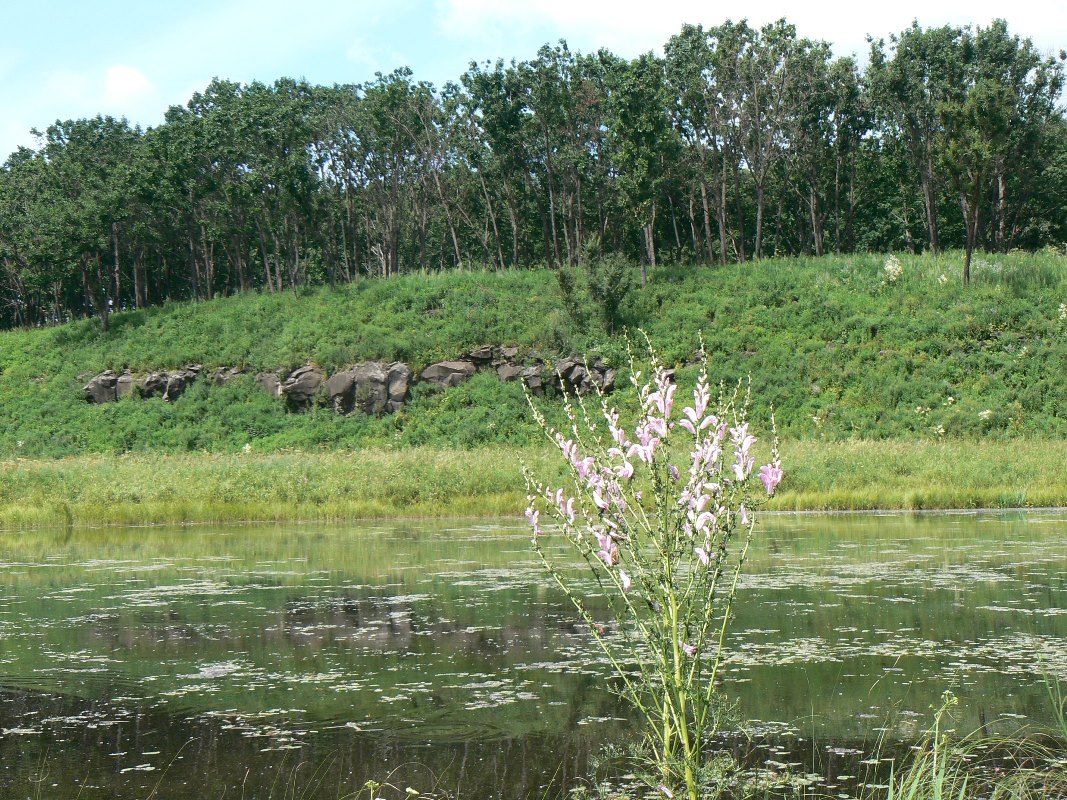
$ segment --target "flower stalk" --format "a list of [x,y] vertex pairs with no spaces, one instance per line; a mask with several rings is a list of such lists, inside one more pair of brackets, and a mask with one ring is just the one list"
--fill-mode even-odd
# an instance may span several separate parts
[[[622,683],[622,693],[644,724],[644,749],[651,785],[691,800],[700,798],[709,741],[719,729],[725,707],[719,672],[726,653],[729,624],[740,576],[756,527],[756,510],[773,494],[784,476],[775,438],[771,461],[755,471],[755,438],[747,420],[751,392],[739,382],[729,393],[722,385],[713,403],[704,353],[692,403],[676,414],[677,386],[648,343],[650,377],[644,382],[631,353],[631,379],[639,394],[642,409],[631,425],[623,426],[619,412],[599,393],[599,413],[594,421],[584,398],[564,396],[570,430],[567,435],[550,427],[531,400],[533,415],[571,469],[568,487],[548,487],[525,470],[528,495],[527,517],[533,529],[533,546],[547,572],[571,602]],[[544,544],[549,535],[563,538],[584,562],[606,597],[611,627],[593,615],[585,591]]]

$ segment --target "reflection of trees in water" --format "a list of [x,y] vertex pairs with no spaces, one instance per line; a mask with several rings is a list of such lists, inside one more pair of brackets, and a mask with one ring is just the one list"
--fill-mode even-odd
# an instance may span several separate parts
[[509,618],[497,625],[472,625],[468,622],[449,618],[446,610],[432,600],[413,600],[393,597],[356,597],[346,595],[326,600],[287,602],[278,627],[271,630],[292,646],[316,650],[338,643],[363,650],[387,652],[434,651],[462,653],[493,659],[509,652],[535,658],[550,646],[555,652],[585,640],[570,620],[550,618],[534,613],[520,618]]
[[[547,786],[563,787],[586,773],[590,753],[596,745],[595,732],[585,725],[571,736],[534,735],[469,741],[442,731],[432,738],[405,740],[343,728],[317,731],[291,751],[271,751],[271,737],[249,736],[232,729],[227,717],[188,719],[147,710],[122,710],[105,703],[23,691],[0,693],[0,727],[23,730],[34,724],[40,733],[0,738],[0,797],[34,796],[35,782],[46,772],[48,797],[131,800],[151,795],[162,800],[199,800],[206,797],[289,797],[283,790],[289,783],[298,788],[292,796],[333,799],[359,789],[369,778],[425,791],[436,785],[453,796],[516,800],[545,797]],[[144,763],[156,768],[150,772],[135,768]]]

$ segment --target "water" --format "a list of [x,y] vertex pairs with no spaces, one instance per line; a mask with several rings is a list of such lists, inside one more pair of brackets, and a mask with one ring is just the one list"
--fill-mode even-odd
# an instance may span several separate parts
[[[494,525],[381,524],[347,527],[274,526],[19,533],[0,534],[0,796],[53,798],[338,798],[359,789],[369,779],[472,798],[541,798],[587,774],[590,754],[635,729],[605,685],[607,672],[563,597],[546,583],[530,551],[525,525],[506,520]],[[956,727],[1006,734],[1052,722],[1047,679],[1067,680],[1067,513],[764,517],[737,608],[727,682],[751,737],[766,746],[753,758],[836,780],[877,748],[912,739],[926,727],[944,689],[961,697]]]

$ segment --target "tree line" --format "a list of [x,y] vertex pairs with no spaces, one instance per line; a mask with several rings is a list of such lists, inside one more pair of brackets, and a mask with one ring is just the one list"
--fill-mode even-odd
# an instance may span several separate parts
[[409,271],[566,265],[614,253],[640,263],[643,277],[662,260],[723,264],[792,254],[964,248],[966,281],[973,251],[1056,246],[1067,241],[1067,126],[1061,106],[1065,53],[1047,57],[998,20],[987,26],[910,28],[886,40],[872,39],[865,70],[782,20],[756,29],[742,20],[708,28],[686,25],[656,54],[626,60],[606,50],[582,55],[561,42],[522,62],[473,63],[458,80],[437,88],[403,68],[361,84],[320,86],[289,78],[248,85],[217,79],[147,131],[108,116],[57,122],[38,134],[37,149],[20,148],[0,167],[0,327],[38,325],[91,315],[106,329],[111,312],[173,300],[205,299],[250,288],[277,292]]

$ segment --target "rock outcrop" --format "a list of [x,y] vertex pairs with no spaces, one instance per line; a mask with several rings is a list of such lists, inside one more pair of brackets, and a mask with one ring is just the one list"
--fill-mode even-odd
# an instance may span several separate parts
[[407,365],[396,361],[385,365],[375,362],[365,362],[353,366],[332,375],[326,382],[326,390],[332,407],[337,413],[347,415],[356,411],[375,416],[399,410],[406,402],[413,373]]
[[609,393],[613,390],[615,382],[615,371],[598,358],[587,365],[585,361],[577,357],[573,356],[560,360],[555,366],[553,380],[553,385],[572,394],[586,394],[599,390],[605,393]]
[[256,373],[255,380],[268,395],[276,398],[281,396],[281,387],[282,383],[281,379],[277,373],[269,372]]
[[290,407],[296,410],[303,410],[311,405],[323,384],[324,380],[324,373],[320,368],[309,365],[293,371],[284,381],[281,385],[281,393]]
[[248,373],[245,369],[238,367],[221,367],[216,369],[211,373],[210,378],[213,385],[219,386],[223,386],[240,377]]
[[202,366],[198,364],[191,364],[174,371],[159,371],[150,373],[143,378],[137,386],[141,398],[160,397],[167,402],[173,402],[185,392],[199,376],[202,370]]
[[420,379],[443,388],[447,388],[459,385],[475,374],[476,370],[475,362],[468,360],[456,360],[436,363],[429,366],[420,374]]
[[106,371],[92,378],[83,388],[86,401],[95,404],[115,401],[130,394],[134,387],[134,378],[128,371],[118,374],[110,370]]
[[107,370],[92,378],[83,388],[86,401],[95,404],[99,404],[117,400],[117,385],[118,375],[111,370]]
[[[396,412],[404,407],[416,377],[409,366],[400,362],[363,362],[345,368],[327,377],[322,369],[311,364],[290,372],[259,372],[253,378],[270,396],[283,399],[290,410],[300,411],[325,401],[339,414],[346,415],[358,412],[374,415]],[[455,359],[430,365],[416,378],[444,389],[459,385],[480,371],[493,371],[501,382],[522,381],[533,395],[541,396],[548,386],[574,394],[585,394],[599,389],[609,393],[614,387],[616,373],[599,358],[588,364],[576,355],[562,359],[549,368],[539,357],[528,353],[525,360],[519,360],[520,347],[485,345]],[[196,381],[202,378],[219,387],[250,373],[242,367],[219,367],[206,374],[201,364],[190,364],[176,370],[149,372],[138,380],[127,370],[120,374],[108,370],[92,378],[82,389],[89,403],[112,402],[135,391],[142,398],[159,397],[172,403]]]

